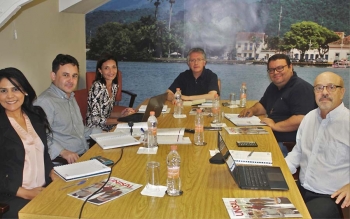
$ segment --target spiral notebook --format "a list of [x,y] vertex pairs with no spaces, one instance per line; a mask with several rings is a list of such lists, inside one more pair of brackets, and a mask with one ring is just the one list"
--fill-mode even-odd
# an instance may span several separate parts
[[237,164],[244,164],[257,165],[261,165],[272,166],[272,157],[271,152],[259,152],[232,150],[230,150],[230,152],[234,159]]
[[90,160],[63,165],[54,167],[54,170],[56,174],[66,181],[71,181],[83,178],[86,178],[94,176],[106,174],[110,172],[111,168],[107,166],[106,166],[94,158],[93,160]]

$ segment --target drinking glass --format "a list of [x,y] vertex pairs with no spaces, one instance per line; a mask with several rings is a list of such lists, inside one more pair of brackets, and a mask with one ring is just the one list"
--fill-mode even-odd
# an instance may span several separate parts
[[147,188],[152,189],[156,189],[159,184],[159,175],[160,163],[155,161],[151,161],[147,163],[147,168],[146,166],[147,174]]

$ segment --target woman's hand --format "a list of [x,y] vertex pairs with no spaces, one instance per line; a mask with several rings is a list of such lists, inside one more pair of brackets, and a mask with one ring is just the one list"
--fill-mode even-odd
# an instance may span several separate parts
[[124,117],[129,115],[135,113],[135,110],[132,108],[127,108],[125,109],[121,112],[121,116]]
[[53,181],[61,177],[59,177],[59,176],[55,174],[54,170],[53,168],[50,172],[50,177],[52,180]]

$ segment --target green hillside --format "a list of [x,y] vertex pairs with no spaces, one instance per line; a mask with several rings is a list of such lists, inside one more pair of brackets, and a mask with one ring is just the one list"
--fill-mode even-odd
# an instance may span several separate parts
[[[254,3],[249,3],[238,0],[216,0],[215,2],[206,0],[202,0],[202,4],[180,4],[180,6],[185,7],[182,11],[178,12],[172,18],[174,22],[183,20],[186,16],[194,13],[194,8],[198,6],[202,12],[210,12],[216,6],[221,7],[222,12],[212,11],[215,17],[220,12],[220,18],[226,17],[229,19],[238,21],[244,31],[255,31],[264,32],[270,36],[277,36],[281,9],[282,6],[282,14],[280,24],[280,37],[289,30],[291,24],[303,21],[313,21],[331,30],[345,32],[348,36],[350,33],[350,1],[346,0],[264,0]],[[154,15],[154,7],[152,8],[144,8],[140,9],[116,11],[112,9],[108,11],[101,10],[97,10],[86,15],[86,26],[87,36],[90,36],[90,30],[93,36],[97,27],[107,22],[131,23],[137,21],[143,16]],[[169,15],[169,11],[163,7],[159,9],[158,20],[168,21]],[[229,13],[224,8],[240,8]],[[164,2],[160,5],[169,5],[169,2]],[[173,5],[179,10],[179,3]],[[213,25],[209,23],[206,25]]]

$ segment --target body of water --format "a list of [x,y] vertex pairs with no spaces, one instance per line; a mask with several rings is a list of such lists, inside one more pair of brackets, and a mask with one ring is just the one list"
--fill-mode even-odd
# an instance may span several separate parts
[[[123,89],[131,91],[137,94],[134,107],[138,106],[144,99],[154,96],[166,91],[176,77],[182,72],[189,68],[185,63],[165,63],[143,62],[119,62],[118,65],[123,74]],[[252,65],[238,64],[234,65],[226,64],[207,64],[206,67],[216,73],[221,80],[221,99],[229,99],[229,94],[232,92],[238,94],[242,82],[246,82],[248,91],[247,98],[250,100],[259,100],[270,82],[269,77],[266,71],[266,65]],[[293,66],[299,77],[300,77],[312,84],[315,78],[320,72],[331,71],[338,74],[344,79],[346,92],[343,102],[349,109],[349,96],[350,84],[349,79],[350,69],[331,68],[307,66],[303,67],[298,66]],[[87,71],[94,71],[96,67],[96,61],[87,60]],[[123,94],[123,101],[120,105],[128,105],[129,102],[128,95]]]

